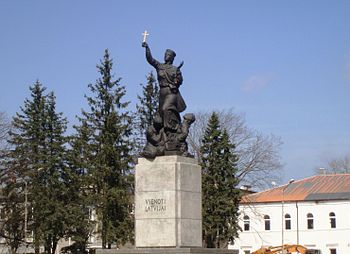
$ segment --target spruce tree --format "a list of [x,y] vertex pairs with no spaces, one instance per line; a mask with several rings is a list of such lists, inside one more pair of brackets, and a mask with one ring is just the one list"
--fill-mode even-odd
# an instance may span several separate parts
[[155,115],[158,110],[159,98],[159,88],[155,77],[152,71],[147,76],[147,81],[146,85],[141,84],[142,90],[142,95],[137,95],[138,102],[136,106],[135,128],[134,152],[137,156],[146,145],[146,131],[149,126],[153,124],[153,119]]
[[33,209],[34,227],[45,249],[45,253],[51,254],[55,253],[58,241],[65,237],[67,216],[71,211],[67,210],[67,195],[71,194],[66,192],[67,185],[71,184],[68,176],[68,169],[66,163],[66,150],[65,146],[67,139],[64,135],[66,128],[66,119],[62,117],[62,113],[56,113],[55,95],[51,92],[46,96],[45,109],[45,124],[44,128],[45,138],[45,149],[43,155],[43,166],[34,176],[35,182],[33,185]]
[[[45,143],[45,89],[38,80],[34,85],[30,87],[31,98],[24,101],[24,106],[20,108],[21,112],[16,114],[12,121],[13,125],[13,129],[9,134],[9,142],[11,149],[7,155],[4,163],[6,163],[4,177],[5,189],[9,187],[12,194],[16,193],[24,195],[24,192],[17,188],[19,186],[12,184],[25,181],[27,184],[27,190],[30,194],[28,196],[28,204],[32,206],[34,202],[32,192],[36,183],[34,180],[34,176],[38,169],[43,168],[44,163]],[[15,230],[19,230],[23,232],[21,236],[23,242],[27,232],[24,232],[24,225],[18,227],[12,226],[7,227],[13,231],[7,233],[10,235],[20,235],[15,233]],[[33,223],[28,221],[24,222],[24,206],[16,206],[18,209],[22,207],[23,211],[13,210],[9,210],[10,213],[19,214],[20,212],[23,216],[17,218],[31,227]],[[38,247],[40,243],[40,240],[34,226],[34,244]],[[14,223],[13,219],[5,222],[5,223]],[[11,200],[8,200],[10,205],[14,205]],[[12,214],[8,214],[7,217],[11,218]],[[24,203],[24,199],[16,199],[19,200]],[[9,199],[12,196],[8,195]]]
[[[66,174],[65,157],[65,146],[66,140],[64,136],[64,132],[66,128],[66,122],[61,113],[56,113],[55,102],[55,98],[53,94],[45,95],[45,89],[38,80],[30,89],[31,93],[31,99],[26,99],[20,113],[17,113],[13,120],[14,131],[10,132],[9,142],[12,148],[6,157],[6,172],[5,177],[15,183],[22,183],[11,192],[21,194],[22,207],[23,212],[11,210],[14,213],[20,213],[25,214],[26,219],[17,218],[24,221],[28,232],[24,232],[24,227],[17,227],[23,231],[22,237],[24,241],[28,236],[30,231],[33,232],[35,251],[38,254],[40,246],[44,245],[46,253],[54,253],[58,240],[64,237],[65,219],[65,214],[67,211],[64,207],[65,203],[64,188],[68,182],[63,181]],[[14,184],[9,184],[4,187],[13,188]],[[24,196],[28,198],[25,203]]]
[[70,143],[71,148],[68,152],[68,163],[70,170],[70,175],[71,183],[67,189],[67,192],[71,193],[68,203],[70,208],[73,212],[68,216],[69,226],[66,237],[70,237],[75,244],[69,247],[73,252],[71,253],[85,253],[81,251],[86,249],[88,244],[89,238],[92,233],[95,226],[95,222],[90,220],[90,216],[92,208],[91,204],[93,203],[91,195],[92,191],[92,186],[89,186],[89,175],[87,174],[87,170],[90,165],[89,162],[93,160],[92,149],[91,151],[89,141],[92,134],[92,130],[87,125],[86,121],[84,119],[79,127],[75,126],[78,131],[76,135],[71,136]]
[[237,232],[239,228],[237,223],[238,213],[238,205],[240,197],[240,192],[236,188],[238,181],[235,176],[237,169],[236,165],[238,158],[234,153],[235,146],[230,143],[228,135],[226,131],[221,129],[217,113],[213,113],[210,118],[202,141],[201,153],[202,179],[202,193],[203,198],[202,202],[203,228],[203,237],[207,248],[215,248],[226,247],[228,242],[233,240],[238,236]]
[[100,234],[102,239],[102,248],[110,248],[113,243],[118,246],[128,241],[132,240],[133,224],[131,212],[131,200],[132,184],[130,172],[130,166],[131,158],[130,154],[131,146],[129,139],[131,134],[131,118],[127,109],[129,102],[123,102],[123,98],[126,92],[125,87],[120,84],[120,78],[113,81],[112,71],[113,63],[109,56],[108,50],[105,50],[104,58],[97,67],[101,76],[97,80],[95,84],[90,84],[89,88],[91,92],[92,96],[86,96],[89,107],[89,111],[83,111],[80,120],[80,126],[76,126],[77,134],[74,141],[76,149],[80,149],[80,151],[76,151],[76,155],[83,155],[86,162],[79,166],[83,166],[84,182],[83,188],[87,193],[87,202],[91,208],[96,210],[99,223]]

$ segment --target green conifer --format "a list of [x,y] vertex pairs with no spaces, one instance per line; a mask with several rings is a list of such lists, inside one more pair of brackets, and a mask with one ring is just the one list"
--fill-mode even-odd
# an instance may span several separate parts
[[137,95],[138,102],[136,106],[135,128],[134,149],[134,154],[138,155],[145,146],[146,144],[146,132],[149,126],[153,124],[153,119],[155,115],[158,110],[159,98],[159,88],[156,80],[152,71],[147,76],[147,81],[146,85],[141,84],[142,90],[142,95]]
[[236,188],[238,181],[235,175],[237,171],[237,162],[238,158],[234,153],[235,146],[230,143],[228,135],[226,131],[221,129],[217,113],[213,113],[210,118],[202,141],[201,153],[202,179],[202,193],[203,198],[202,202],[203,228],[203,237],[207,248],[219,248],[226,247],[228,242],[233,241],[237,234],[239,228],[237,223],[238,213],[238,205],[240,197],[240,192]]
[[[13,119],[13,129],[9,134],[9,142],[11,149],[7,155],[4,163],[6,163],[3,181],[5,184],[4,189],[10,188],[8,193],[16,194],[20,194],[24,196],[24,188],[18,188],[19,186],[14,184],[25,181],[27,184],[29,194],[28,203],[32,207],[34,202],[32,192],[36,183],[33,179],[34,174],[38,169],[42,168],[44,163],[45,135],[44,131],[45,125],[45,89],[38,80],[34,85],[29,88],[31,93],[30,99],[26,99],[20,113],[16,113],[16,115]],[[24,221],[25,206],[17,206],[18,210],[22,207],[22,211],[9,209],[5,217],[11,218],[13,214],[22,214],[18,219],[29,226],[32,227],[33,223],[28,221]],[[24,225],[16,227],[13,220],[9,220],[4,223],[9,223],[13,225],[7,227],[13,231],[7,234],[14,235],[20,236],[14,231],[19,230],[23,232],[21,235],[23,242],[25,239]],[[40,240],[36,231],[32,228],[34,232],[34,243],[39,247]],[[14,206],[12,202],[15,199],[10,199],[11,195],[8,195],[7,205]],[[16,199],[24,204],[24,198]]]
[[74,143],[76,143],[75,149],[81,149],[75,154],[83,157],[84,163],[80,166],[83,166],[84,182],[83,188],[87,196],[87,203],[91,209],[95,210],[97,214],[99,225],[99,232],[101,236],[103,248],[110,248],[112,244],[121,245],[128,241],[132,240],[133,224],[131,209],[132,186],[133,182],[130,173],[130,166],[131,158],[130,154],[131,146],[129,139],[131,134],[131,118],[126,108],[130,102],[123,102],[123,98],[125,94],[125,87],[120,84],[120,78],[113,81],[112,71],[113,63],[109,56],[108,50],[105,50],[104,58],[97,67],[101,77],[97,79],[96,83],[88,85],[92,96],[86,96],[89,107],[89,111],[83,111],[80,119],[81,125],[76,127],[77,132]]
[[[40,245],[44,245],[46,253],[54,253],[58,241],[64,237],[65,223],[65,202],[64,191],[66,183],[64,177],[66,175],[65,156],[65,148],[66,138],[63,136],[66,129],[66,122],[61,113],[56,113],[55,102],[55,97],[52,92],[48,95],[45,94],[45,89],[38,80],[34,85],[30,87],[31,95],[31,99],[26,99],[20,113],[17,113],[13,120],[13,130],[10,134],[8,143],[9,142],[12,148],[6,157],[6,173],[3,177],[18,185],[5,184],[5,188],[14,188],[11,193],[20,194],[22,198],[18,200],[22,201],[22,212],[17,210],[8,210],[13,213],[21,213],[25,215],[17,218],[26,225],[16,228],[23,231],[22,238],[24,242],[31,231],[33,232],[34,242],[36,252],[38,254]],[[9,218],[13,215],[8,214]],[[14,226],[11,230],[15,230]]]
[[68,176],[68,169],[66,163],[66,146],[67,139],[64,135],[67,123],[66,119],[62,117],[62,113],[56,113],[56,98],[52,92],[46,96],[44,114],[45,112],[45,123],[44,127],[45,139],[43,155],[43,167],[33,174],[34,179],[32,192],[33,208],[33,215],[34,221],[33,226],[39,237],[41,242],[44,246],[45,252],[49,254],[54,254],[59,240],[65,237],[67,229],[67,217],[70,212],[66,203],[67,196],[71,194],[66,192],[66,188],[70,183]]

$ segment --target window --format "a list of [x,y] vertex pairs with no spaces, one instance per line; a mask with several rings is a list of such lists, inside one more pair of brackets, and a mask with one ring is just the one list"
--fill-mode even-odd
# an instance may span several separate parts
[[249,216],[245,215],[243,218],[244,224],[244,231],[249,231],[250,229],[250,220]]
[[285,228],[286,230],[290,230],[291,228],[291,216],[288,214],[286,214],[285,217]]
[[265,215],[264,218],[265,230],[270,230],[270,217],[267,215]]
[[251,253],[250,250],[244,250],[244,254],[250,254]]
[[89,219],[92,221],[94,221],[93,210],[90,208],[88,208]]
[[336,213],[332,212],[329,214],[330,220],[330,224],[331,228],[336,228],[336,219],[335,214]]
[[337,254],[336,249],[332,248],[331,250],[330,248],[330,254],[336,254],[336,252]]
[[307,227],[308,229],[312,229],[314,228],[314,224],[313,215],[310,213],[308,213],[307,216]]

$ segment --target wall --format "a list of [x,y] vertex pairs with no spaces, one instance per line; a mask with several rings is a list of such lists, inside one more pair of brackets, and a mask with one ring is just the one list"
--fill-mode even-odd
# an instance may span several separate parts
[[[350,201],[321,201],[319,202],[310,201],[306,202],[284,202],[284,214],[291,214],[291,230],[284,230],[284,244],[300,244],[312,249],[320,249],[322,254],[326,254],[330,253],[330,248],[337,248],[337,254],[342,253],[350,253],[350,218],[349,214],[350,208]],[[253,205],[241,205],[240,225],[243,230],[243,216],[247,214],[250,218],[250,231],[245,231],[241,232],[238,239],[236,239],[235,244],[228,247],[231,249],[238,249],[242,254],[245,250],[254,251],[263,246],[278,246],[282,244],[282,203],[263,203]],[[307,229],[307,214],[312,212],[314,220],[314,229]],[[271,223],[271,230],[267,231],[264,228],[264,215],[269,215]],[[330,212],[334,212],[336,216],[336,228],[331,228],[329,214]],[[298,217],[300,221],[297,223]]]

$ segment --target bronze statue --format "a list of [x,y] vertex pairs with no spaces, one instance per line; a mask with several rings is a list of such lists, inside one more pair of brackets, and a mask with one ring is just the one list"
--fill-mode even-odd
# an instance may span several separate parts
[[184,63],[181,63],[179,67],[174,66],[173,63],[176,54],[173,50],[167,49],[164,56],[164,63],[161,63],[153,58],[149,47],[147,43],[143,42],[142,46],[146,48],[146,58],[149,64],[150,64],[156,69],[158,82],[160,87],[159,106],[159,112],[164,121],[164,129],[176,130],[178,127],[178,125],[181,121],[180,117],[180,113],[186,109],[186,105],[180,93],[179,88],[183,81],[182,74],[180,69]]
[[161,156],[164,155],[165,143],[164,145],[165,139],[165,134],[163,128],[163,124],[162,119],[158,113],[154,116],[153,121],[153,125],[149,126],[146,132],[146,135],[147,143],[142,153],[141,152],[141,156],[148,158],[153,158],[157,156]]
[[[158,122],[150,127],[154,133],[160,132],[157,134],[151,134],[147,130],[147,144],[141,155],[147,158],[153,158],[156,156],[177,154],[175,155],[189,156],[186,140],[190,125],[194,122],[195,118],[193,114],[186,114],[184,117],[184,123],[181,123],[180,113],[186,109],[186,105],[178,88],[182,85],[183,79],[181,69],[183,62],[178,66],[174,66],[173,63],[176,53],[170,49],[166,49],[164,57],[164,63],[161,63],[152,57],[151,51],[145,40],[146,35],[144,34],[144,40],[141,46],[145,48],[147,62],[156,69],[158,82],[160,88],[159,101],[158,116],[162,121],[162,130],[156,130],[155,124],[159,126]],[[153,135],[157,135],[162,132],[161,138],[155,146],[154,139],[150,139]]]

